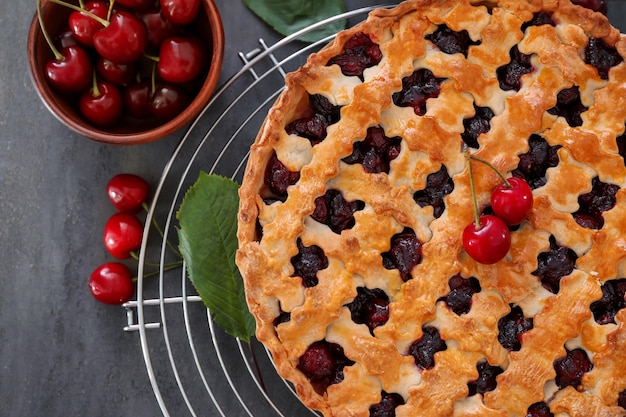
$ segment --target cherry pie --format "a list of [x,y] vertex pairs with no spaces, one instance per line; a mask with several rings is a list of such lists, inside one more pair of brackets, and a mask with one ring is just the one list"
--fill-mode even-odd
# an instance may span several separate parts
[[[393,9],[375,9],[365,22],[345,31],[286,79],[286,88],[272,108],[253,146],[240,193],[237,263],[244,279],[249,308],[257,321],[257,338],[269,348],[280,374],[293,383],[303,403],[327,416],[626,416],[626,62],[626,38],[601,14],[563,0],[407,0]],[[505,258],[493,264],[481,264],[468,255],[462,245],[463,228],[474,220],[473,195],[481,213],[491,213],[489,194],[502,180],[488,165],[472,164],[473,194],[467,164],[467,152],[491,163],[507,176],[523,178],[533,190],[533,209],[521,224],[510,227],[511,245]]]

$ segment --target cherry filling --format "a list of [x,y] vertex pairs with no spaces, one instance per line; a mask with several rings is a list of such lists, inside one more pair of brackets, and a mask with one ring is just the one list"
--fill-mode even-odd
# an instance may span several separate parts
[[339,65],[343,74],[347,76],[359,76],[363,81],[363,73],[365,69],[377,65],[382,59],[382,53],[378,45],[371,40],[370,36],[362,32],[357,32],[351,38],[347,40],[344,46],[344,52],[330,59],[327,65],[331,65],[335,64]]
[[517,168],[512,171],[512,175],[526,180],[526,181],[533,190],[546,184],[546,175],[547,169],[558,165],[559,161],[558,153],[559,145],[555,146],[550,146],[540,135],[532,134],[528,141],[529,145],[529,152],[519,155],[519,163]]
[[605,43],[602,39],[590,38],[585,49],[585,61],[586,63],[595,67],[601,79],[608,80],[609,70],[613,67],[621,63],[623,60],[615,48],[612,47]]
[[408,350],[408,354],[413,356],[415,361],[416,365],[422,369],[433,369],[435,362],[434,354],[437,352],[447,350],[446,342],[441,339],[440,334],[437,328],[430,326],[425,326],[422,328],[423,332],[423,336],[419,339],[412,343]]
[[428,69],[423,68],[415,71],[410,75],[402,79],[402,90],[393,94],[393,101],[397,106],[404,107],[412,107],[416,115],[423,116],[426,112],[426,103],[429,98],[434,98],[439,96],[441,89],[441,84],[446,78],[438,78]]
[[479,375],[477,379],[468,383],[469,392],[468,396],[472,396],[476,394],[484,394],[495,389],[497,385],[496,377],[504,371],[500,366],[492,366],[486,361],[482,361],[477,364],[477,368]]
[[360,286],[357,290],[357,295],[353,301],[346,305],[351,313],[352,320],[358,324],[366,324],[373,335],[374,328],[383,325],[389,320],[389,296],[380,288],[370,289]]
[[459,274],[457,274],[449,279],[449,283],[450,291],[447,296],[441,298],[454,313],[458,315],[467,314],[471,308],[473,295],[481,291],[480,283],[476,278],[472,277],[466,279]]
[[521,308],[518,306],[511,305],[511,311],[505,316],[499,319],[498,324],[498,331],[499,329],[498,340],[502,346],[511,351],[519,351],[521,348],[521,335],[534,327],[534,323],[533,318],[526,318]]
[[354,143],[353,147],[353,151],[351,155],[342,160],[348,164],[362,164],[366,173],[389,173],[390,165],[390,161],[394,160],[399,155],[401,148],[401,138],[397,136],[390,138],[386,136],[384,131],[380,126],[368,128],[366,138],[362,141]]
[[615,318],[616,314],[622,309],[626,308],[626,278],[620,278],[622,279],[609,280],[602,285],[602,298],[599,300],[592,303],[590,308],[593,313],[595,321],[602,325],[612,323],[616,323]]
[[299,359],[297,367],[310,381],[313,387],[318,394],[323,394],[330,385],[338,383],[342,381],[344,377],[343,368],[355,364],[345,356],[343,349],[340,345],[323,340],[321,340],[310,345],[305,352]]
[[467,57],[469,47],[472,45],[477,45],[481,42],[473,42],[466,29],[458,32],[451,29],[446,25],[442,23],[433,33],[426,36],[425,38],[433,43],[443,52],[447,54],[451,54],[460,53]]
[[342,193],[337,190],[332,189],[327,191],[324,195],[316,198],[315,203],[315,209],[311,216],[315,221],[328,225],[333,232],[340,234],[342,230],[351,229],[355,224],[354,212],[364,209],[365,205],[363,201],[357,200],[349,202],[344,199]]
[[555,106],[548,110],[548,113],[558,116],[564,117],[570,126],[574,127],[581,126],[583,122],[580,114],[584,112],[588,109],[581,102],[579,89],[578,85],[573,87],[561,90],[557,96],[557,102]]
[[531,26],[537,26],[546,25],[555,26],[555,23],[552,18],[551,14],[544,11],[542,11],[534,14],[531,20],[524,23],[521,28],[522,32],[527,28]]
[[287,188],[291,185],[295,184],[300,178],[300,173],[291,171],[280,161],[275,152],[270,159],[266,167],[264,177],[264,183],[273,195],[272,197],[267,196],[266,203],[270,203],[276,200],[285,201],[287,197]]
[[309,139],[313,146],[324,140],[327,134],[327,127],[338,122],[340,118],[340,106],[332,105],[327,98],[320,94],[309,95],[309,103],[312,113],[311,115],[295,120],[288,124],[285,128],[288,134],[294,134]]
[[274,320],[273,323],[275,327],[279,325],[280,324],[288,322],[291,320],[291,313],[282,311],[281,312]]
[[402,396],[396,393],[388,393],[382,390],[381,397],[382,397],[380,402],[371,406],[369,409],[369,417],[396,417],[395,408],[404,404],[404,400]]
[[578,224],[584,227],[592,229],[601,229],[604,224],[602,213],[611,209],[615,206],[617,200],[615,196],[620,187],[614,184],[608,184],[601,181],[596,176],[592,181],[592,190],[588,193],[582,195],[578,197],[579,210],[572,214]]
[[444,197],[453,191],[454,187],[454,183],[452,179],[449,175],[445,166],[443,164],[440,170],[427,176],[426,187],[422,190],[415,192],[413,196],[414,201],[421,207],[432,206],[433,208],[433,214],[435,218],[439,218],[443,213],[445,209]]
[[329,264],[328,259],[324,253],[323,249],[316,245],[306,246],[302,243],[301,239],[298,239],[297,244],[299,250],[298,254],[291,258],[291,263],[294,268],[294,274],[291,276],[298,276],[302,278],[302,283],[305,288],[316,286],[318,282],[317,272],[327,268]]
[[538,255],[538,269],[531,273],[539,278],[544,288],[555,294],[559,291],[561,278],[570,274],[575,269],[576,265],[577,255],[572,249],[561,246],[557,243],[554,236],[549,236],[550,248],[549,252],[543,252]]
[[466,145],[472,148],[478,148],[479,146],[478,138],[481,134],[486,133],[490,130],[491,126],[490,122],[494,115],[493,111],[487,107],[481,107],[474,105],[475,113],[473,117],[463,120],[464,131],[461,134],[462,139]]
[[578,348],[573,350],[566,350],[566,356],[558,359],[554,361],[554,368],[556,372],[555,382],[560,389],[570,386],[574,387],[576,390],[581,384],[582,376],[593,368],[593,365],[584,349]]
[[544,402],[538,402],[531,405],[528,409],[526,417],[553,417],[554,415],[550,410],[548,405]]
[[626,409],[626,390],[620,392],[618,398],[618,406],[622,407],[622,408]]
[[499,82],[500,88],[505,91],[519,91],[521,87],[521,77],[525,74],[532,72],[533,68],[531,62],[531,55],[527,55],[520,52],[516,44],[510,51],[510,63],[498,68],[496,72]]
[[382,253],[382,259],[383,265],[387,270],[395,269],[399,270],[401,278],[405,282],[412,278],[411,273],[412,269],[422,261],[422,244],[418,239],[415,233],[412,229],[407,227],[401,232],[391,237],[390,248],[389,252]]
[[625,166],[626,164],[626,133],[616,138],[616,140],[618,148],[618,152],[620,156],[622,156]]

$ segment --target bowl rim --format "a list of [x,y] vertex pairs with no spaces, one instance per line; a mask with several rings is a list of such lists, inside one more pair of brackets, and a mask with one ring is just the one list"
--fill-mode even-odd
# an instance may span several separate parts
[[[209,22],[212,41],[208,72],[205,79],[196,95],[186,108],[178,115],[166,123],[134,133],[119,133],[111,132],[92,126],[80,123],[65,112],[58,108],[56,94],[50,87],[44,77],[40,67],[35,49],[42,33],[37,13],[36,11],[30,25],[28,36],[27,47],[29,58],[30,77],[37,93],[47,110],[59,121],[76,134],[99,143],[119,145],[132,145],[149,143],[163,138],[177,131],[196,117],[206,105],[216,88],[222,72],[225,44],[223,23],[218,9],[213,0],[201,0]],[[53,3],[48,0],[42,0],[42,10]]]

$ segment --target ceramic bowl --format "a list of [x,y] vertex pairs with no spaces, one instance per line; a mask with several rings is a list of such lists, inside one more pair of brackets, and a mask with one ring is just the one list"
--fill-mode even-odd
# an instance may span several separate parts
[[[153,118],[141,118],[131,117],[125,110],[122,117],[109,127],[104,128],[95,126],[84,118],[79,110],[77,95],[70,95],[56,91],[50,86],[45,73],[45,65],[54,55],[43,34],[37,12],[31,23],[28,40],[28,51],[31,74],[36,91],[47,108],[58,120],[80,136],[105,144],[132,145],[152,142],[172,134],[187,124],[199,114],[208,102],[218,83],[222,67],[224,50],[224,35],[221,17],[217,8],[212,0],[201,0],[201,7],[195,20],[184,28],[201,39],[206,55],[207,61],[201,74],[192,81],[182,85],[188,92],[190,101],[183,111],[173,118],[166,121]],[[41,0],[41,18],[48,33],[52,39],[58,39],[68,27],[68,18],[72,10],[65,6],[45,0]],[[142,62],[149,58],[141,58]]]

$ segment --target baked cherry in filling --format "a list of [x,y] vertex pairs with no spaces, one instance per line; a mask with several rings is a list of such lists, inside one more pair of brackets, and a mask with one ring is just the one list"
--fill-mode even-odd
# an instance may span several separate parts
[[270,196],[264,196],[266,199],[266,203],[270,204],[277,199],[283,202],[287,197],[287,188],[291,185],[295,184],[300,178],[300,173],[291,171],[280,161],[274,152],[265,169],[264,182],[268,188],[272,195]]
[[326,191],[325,195],[316,198],[315,203],[315,209],[311,216],[315,221],[328,225],[333,232],[340,234],[342,230],[351,229],[355,223],[354,212],[364,209],[364,203],[358,200],[349,202],[345,200],[341,192],[337,190],[332,189]]
[[615,49],[606,44],[602,39],[590,38],[585,49],[585,62],[590,65],[596,68],[599,76],[604,80],[608,80],[608,74],[610,69],[623,61],[623,59]]
[[411,273],[412,268],[421,262],[422,258],[422,244],[418,239],[415,233],[412,229],[407,227],[401,232],[391,237],[391,244],[389,252],[382,253],[382,260],[383,266],[387,269],[398,269],[402,280],[406,281],[412,278]]
[[581,126],[583,123],[580,114],[588,109],[581,102],[579,89],[578,85],[573,87],[561,90],[557,96],[557,104],[552,108],[548,110],[549,113],[558,116],[564,117],[570,126],[575,127]]
[[299,250],[298,254],[291,258],[291,263],[294,269],[294,273],[293,276],[298,276],[302,278],[302,283],[304,287],[312,287],[317,285],[319,281],[317,275],[317,271],[328,268],[328,259],[321,248],[317,245],[305,246],[299,238],[297,244]]
[[447,25],[443,24],[438,26],[436,30],[431,34],[425,36],[426,39],[434,43],[439,49],[445,53],[450,54],[460,53],[467,57],[469,47],[472,45],[477,45],[481,43],[478,41],[474,43],[466,30],[458,31],[451,30]]
[[357,290],[357,295],[353,301],[346,305],[351,313],[352,320],[358,324],[366,324],[372,334],[375,328],[384,324],[388,321],[389,315],[389,296],[382,290],[377,288],[373,289],[369,289],[364,287],[359,287]]
[[351,155],[342,159],[346,164],[362,164],[365,172],[372,173],[389,173],[390,166],[390,162],[395,159],[399,155],[401,147],[401,137],[397,136],[392,138],[387,137],[382,127],[377,126],[368,128],[366,138],[362,141],[354,143],[353,147],[353,151]]
[[473,295],[481,291],[480,283],[475,277],[465,278],[458,274],[449,279],[449,283],[450,291],[447,296],[441,298],[454,313],[458,315],[467,314],[471,308]]
[[321,340],[310,345],[305,352],[299,359],[297,369],[304,373],[318,393],[323,393],[330,385],[338,383],[342,381],[344,377],[343,370],[345,366],[349,366],[355,363],[345,356],[343,349],[340,345],[323,340]]
[[475,112],[475,116],[463,120],[464,130],[461,134],[462,139],[466,145],[472,148],[479,148],[478,138],[481,134],[489,132],[491,126],[490,122],[494,115],[493,111],[487,107],[481,107],[474,105]]
[[555,22],[554,22],[550,13],[544,11],[540,11],[542,12],[535,13],[530,21],[526,22],[522,25],[521,30],[524,31],[531,26],[537,26],[546,25],[555,26]]
[[362,32],[357,32],[351,38],[347,40],[344,46],[344,53],[331,58],[327,65],[331,65],[335,64],[339,65],[343,74],[347,76],[357,76],[363,79],[363,73],[365,69],[377,65],[382,59],[382,53],[378,45],[371,40],[370,36]]
[[499,319],[498,324],[498,340],[502,346],[511,351],[517,351],[521,349],[521,335],[525,332],[533,328],[533,319],[525,317],[522,309],[518,306],[512,305],[511,310],[507,315]]
[[566,356],[565,356],[554,361],[554,368],[556,372],[555,382],[560,389],[570,386],[573,386],[576,390],[581,383],[581,379],[584,374],[592,369],[593,365],[584,349],[577,348],[577,349],[570,350],[566,349]]
[[548,406],[545,402],[539,402],[533,404],[528,408],[528,412],[526,417],[553,417],[554,415],[550,410]]
[[472,396],[476,394],[483,394],[487,392],[492,391],[496,388],[497,384],[496,377],[504,371],[500,366],[492,366],[486,361],[482,361],[477,364],[477,368],[479,375],[477,379],[468,383],[469,392],[468,396]]
[[593,313],[595,321],[600,324],[605,325],[603,324],[615,323],[615,316],[620,310],[626,308],[626,278],[619,278],[621,279],[610,280],[604,283],[601,288],[602,290],[602,298],[599,300],[592,303],[590,308]]
[[531,274],[538,276],[544,288],[555,294],[559,291],[561,278],[570,274],[575,269],[576,265],[577,255],[572,249],[561,246],[557,243],[554,236],[550,236],[549,240],[550,244],[550,248],[548,252],[543,252],[539,254],[537,258],[538,262],[538,268]]
[[438,329],[431,326],[425,326],[422,328],[423,332],[423,336],[419,339],[412,343],[408,350],[408,354],[413,356],[417,366],[423,369],[429,369],[433,368],[435,364],[435,360],[434,356],[436,352],[447,350],[447,344],[442,340]]
[[538,188],[546,184],[546,173],[547,169],[558,165],[559,159],[557,151],[561,146],[550,146],[545,139],[538,135],[534,134],[528,139],[529,147],[529,152],[519,155],[519,163],[516,169],[512,170],[512,175],[518,177],[525,179],[532,189]]
[[309,104],[312,114],[295,120],[288,124],[284,129],[290,134],[294,134],[309,139],[313,146],[317,144],[326,138],[328,126],[337,123],[340,118],[340,106],[333,105],[327,98],[320,94],[313,94],[309,96]]
[[454,183],[452,179],[449,175],[446,167],[442,165],[439,171],[429,174],[426,181],[426,186],[423,190],[419,190],[412,195],[414,200],[420,207],[433,206],[433,214],[435,218],[439,218],[443,213],[445,209],[444,197],[453,191],[454,187]]
[[396,413],[395,412],[396,407],[405,403],[403,397],[396,393],[388,393],[384,391],[381,394],[381,401],[378,403],[371,406],[369,410],[369,417],[395,417]]
[[505,91],[518,91],[521,87],[521,77],[526,74],[532,72],[533,68],[531,62],[531,55],[528,55],[521,53],[516,44],[510,51],[510,62],[507,64],[497,69],[496,73],[499,81],[500,88]]
[[595,176],[592,180],[592,190],[588,193],[582,195],[578,197],[579,210],[572,214],[577,223],[584,227],[592,229],[601,229],[604,224],[604,220],[602,213],[613,208],[617,202],[615,196],[620,187],[614,184],[608,184],[601,181]]
[[397,106],[404,107],[412,107],[416,115],[423,116],[427,112],[426,103],[428,99],[438,97],[441,90],[441,84],[445,79],[436,77],[430,69],[423,68],[415,71],[410,75],[402,79],[402,90],[393,94],[393,101]]

